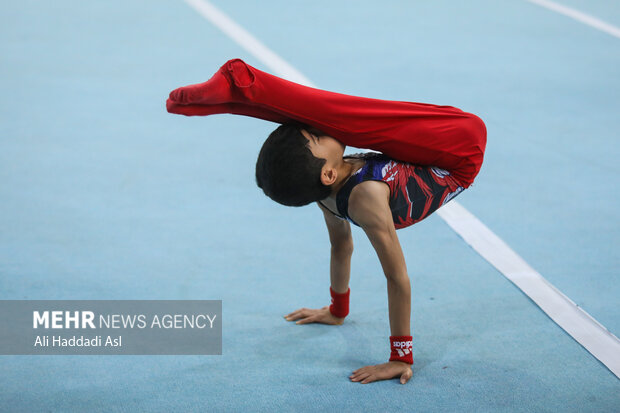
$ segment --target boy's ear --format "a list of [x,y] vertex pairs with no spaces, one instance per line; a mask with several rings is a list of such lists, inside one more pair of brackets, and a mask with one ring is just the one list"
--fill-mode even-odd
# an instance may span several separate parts
[[322,184],[326,186],[330,186],[336,181],[337,177],[337,170],[334,168],[328,167],[324,165],[322,169],[320,179]]

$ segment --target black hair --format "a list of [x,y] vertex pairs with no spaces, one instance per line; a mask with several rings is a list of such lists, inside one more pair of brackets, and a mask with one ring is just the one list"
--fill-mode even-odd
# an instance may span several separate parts
[[323,184],[320,180],[321,170],[327,160],[315,157],[307,146],[308,141],[300,131],[304,129],[316,133],[317,131],[304,125],[291,123],[281,125],[271,133],[261,148],[256,165],[256,183],[268,197],[281,204],[288,206],[301,206],[324,199],[330,195],[331,187]]

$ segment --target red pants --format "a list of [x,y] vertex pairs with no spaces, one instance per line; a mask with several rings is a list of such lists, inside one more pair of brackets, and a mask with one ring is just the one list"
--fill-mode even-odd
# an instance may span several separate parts
[[471,185],[482,164],[486,141],[486,129],[484,123],[476,116],[453,107],[409,102],[378,100],[335,93],[299,85],[261,71],[238,59],[233,59],[224,64],[210,80],[201,84],[182,87],[171,92],[167,105],[168,112],[190,116],[229,113],[243,115],[281,123],[297,121],[314,127],[350,146],[382,152],[392,158],[418,165],[436,166],[449,171],[465,188]]

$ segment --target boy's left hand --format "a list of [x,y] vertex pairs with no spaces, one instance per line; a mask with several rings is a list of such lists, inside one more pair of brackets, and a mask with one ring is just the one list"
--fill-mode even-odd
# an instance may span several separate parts
[[385,380],[400,377],[400,383],[404,384],[413,376],[411,365],[400,361],[389,361],[389,362],[377,365],[365,366],[353,372],[349,377],[352,382],[360,382],[364,384],[374,382],[372,381]]

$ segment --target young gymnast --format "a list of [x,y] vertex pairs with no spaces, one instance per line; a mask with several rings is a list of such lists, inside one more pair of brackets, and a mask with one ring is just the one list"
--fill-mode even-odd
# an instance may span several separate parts
[[[423,219],[471,185],[482,164],[486,141],[486,127],[479,118],[454,107],[407,102],[388,101],[344,95],[303,86],[263,72],[238,59],[228,60],[208,82],[179,88],[171,92],[167,104],[168,112],[190,116],[202,116],[223,113],[245,115],[282,124],[266,140],[259,154],[256,166],[256,182],[268,197],[284,205],[301,206],[315,201],[323,213],[331,242],[330,285],[331,305],[318,309],[299,309],[285,316],[285,320],[306,323],[342,324],[349,311],[349,290],[350,265],[353,248],[350,223],[362,228],[375,249],[387,280],[390,328],[390,357],[387,363],[363,367],[350,374],[351,381],[364,383],[395,378],[404,384],[412,377],[412,338],[410,329],[411,289],[404,257],[396,232]],[[382,152],[343,156],[346,145]]]

